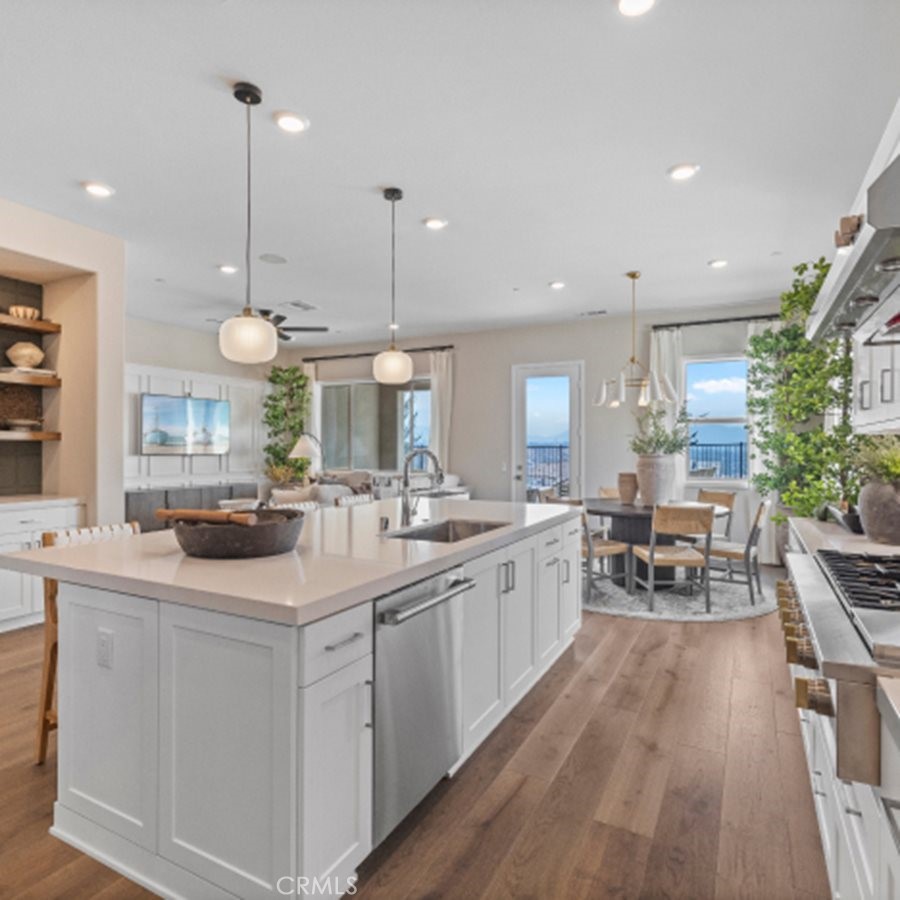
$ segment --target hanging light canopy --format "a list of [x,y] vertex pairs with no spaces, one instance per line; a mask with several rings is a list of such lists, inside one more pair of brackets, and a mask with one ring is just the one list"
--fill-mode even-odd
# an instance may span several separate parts
[[390,341],[388,349],[378,354],[373,361],[373,376],[378,383],[387,384],[405,384],[413,377],[413,362],[410,355],[396,348],[394,336],[398,327],[396,317],[396,203],[403,198],[402,190],[395,187],[384,189],[383,197],[391,203],[391,300]]
[[276,356],[278,344],[277,330],[269,321],[255,313],[251,304],[251,107],[259,104],[263,98],[260,89],[251,84],[242,82],[235,85],[234,97],[246,107],[247,151],[246,196],[246,232],[245,255],[246,288],[245,303],[241,313],[226,320],[219,328],[219,349],[225,358],[238,363],[255,364],[267,362]]
[[631,312],[632,346],[630,357],[622,367],[616,378],[602,381],[593,400],[593,405],[598,407],[617,408],[626,404],[628,389],[638,390],[638,405],[644,407],[656,403],[677,403],[678,398],[671,381],[666,374],[660,375],[646,366],[637,358],[636,285],[641,273],[635,270],[625,273],[631,282],[631,292],[632,308]]

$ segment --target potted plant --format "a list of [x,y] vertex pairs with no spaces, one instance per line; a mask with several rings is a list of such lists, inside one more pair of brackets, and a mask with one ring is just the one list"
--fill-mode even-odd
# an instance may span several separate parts
[[281,485],[302,481],[309,463],[309,459],[291,459],[289,455],[305,428],[305,421],[309,414],[311,397],[308,379],[297,366],[280,367],[273,366],[267,379],[271,387],[263,402],[264,409],[263,422],[267,429],[268,441],[264,449],[267,475],[272,481]]
[[643,505],[650,506],[672,499],[672,493],[675,477],[675,455],[685,452],[690,443],[690,432],[686,407],[682,406],[671,429],[666,425],[666,411],[662,408],[649,407],[637,420],[639,432],[631,439],[630,448],[638,457],[636,468],[640,498]]
[[876,542],[900,545],[900,435],[882,435],[866,439],[856,454],[856,462],[863,485],[859,495],[859,512],[865,535]]

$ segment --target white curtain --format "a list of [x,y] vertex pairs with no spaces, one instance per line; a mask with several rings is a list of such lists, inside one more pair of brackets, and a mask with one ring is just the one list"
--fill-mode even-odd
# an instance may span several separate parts
[[[781,565],[782,561],[778,549],[776,537],[776,527],[772,520],[772,514],[776,511],[778,498],[773,495],[770,512],[761,524],[761,530],[758,548],[760,563],[767,565]],[[747,327],[748,349],[750,338],[764,332],[768,329],[777,329],[781,326],[778,322],[756,320],[749,322]],[[749,464],[749,472],[751,477],[764,471],[765,467],[763,461],[753,453],[752,436],[749,448],[750,457]],[[749,499],[748,510],[751,522],[763,497],[752,487],[752,482],[748,495]],[[753,429],[753,421],[752,416],[750,420],[751,434]]]
[[438,458],[445,472],[449,472],[450,461],[449,456],[453,398],[453,359],[451,351],[439,351],[429,353],[431,398],[431,426],[429,447]]
[[[674,425],[679,409],[685,398],[684,384],[683,345],[682,332],[680,328],[665,328],[651,331],[650,366],[661,382],[664,375],[668,377],[679,399],[676,404],[666,404],[666,420],[669,427]],[[686,483],[686,464],[682,454],[676,460],[673,499],[684,498]]]
[[302,363],[302,374],[307,377],[311,398],[310,409],[304,427],[305,431],[314,435],[317,439],[322,440],[321,403],[321,385],[317,378],[317,368],[315,363]]

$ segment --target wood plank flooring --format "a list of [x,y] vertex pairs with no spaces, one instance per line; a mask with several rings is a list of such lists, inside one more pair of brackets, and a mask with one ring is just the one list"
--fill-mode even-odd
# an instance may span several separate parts
[[[646,622],[587,614],[575,643],[452,780],[444,780],[363,866],[358,896],[365,900],[413,898],[585,898],[660,898],[782,900],[830,896],[776,617],[717,624]],[[40,628],[0,635],[0,898],[132,900],[152,895],[47,834],[55,791],[55,736],[47,767],[32,765],[41,654]]]

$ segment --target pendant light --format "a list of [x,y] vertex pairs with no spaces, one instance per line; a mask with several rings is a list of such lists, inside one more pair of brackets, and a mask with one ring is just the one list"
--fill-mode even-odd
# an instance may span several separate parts
[[630,356],[619,372],[616,378],[602,381],[593,399],[593,405],[598,407],[619,408],[627,403],[627,392],[629,388],[638,390],[637,406],[644,407],[659,403],[677,403],[678,398],[670,379],[666,374],[660,375],[646,366],[637,358],[636,283],[642,274],[635,270],[625,273],[631,282],[631,298],[632,302],[631,317],[632,343]]
[[388,349],[378,354],[373,361],[373,376],[378,383],[387,384],[406,384],[413,376],[413,362],[411,356],[395,347],[394,335],[398,327],[396,319],[396,203],[403,198],[402,190],[395,187],[384,189],[383,197],[391,203],[391,302],[390,341]]
[[260,89],[250,83],[237,83],[234,89],[234,97],[246,107],[247,134],[246,215],[246,236],[245,253],[246,285],[245,304],[241,313],[226,320],[219,328],[219,348],[225,359],[244,364],[256,364],[268,362],[275,357],[278,347],[277,329],[271,323],[254,312],[251,303],[251,107],[259,104],[263,98]]

